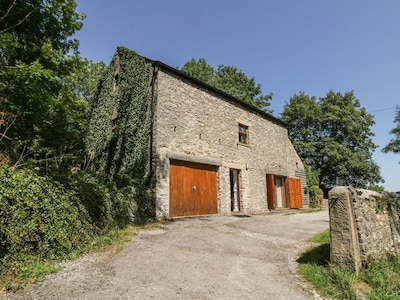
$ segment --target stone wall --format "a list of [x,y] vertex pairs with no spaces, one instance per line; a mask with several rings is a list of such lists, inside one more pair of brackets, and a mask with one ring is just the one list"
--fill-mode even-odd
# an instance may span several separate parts
[[[279,122],[241,104],[208,90],[192,81],[184,79],[172,72],[159,68],[157,79],[157,105],[155,117],[153,149],[155,153],[157,189],[156,193],[159,215],[169,211],[169,158],[181,157],[183,160],[196,161],[202,160],[206,163],[214,164],[219,163],[218,172],[218,197],[220,214],[230,214],[230,197],[229,168],[240,170],[240,181],[241,187],[240,196],[242,210],[247,213],[262,213],[268,211],[266,196],[266,173],[273,173],[288,177],[295,177],[299,174],[303,174],[304,166],[288,138],[287,129]],[[250,142],[248,146],[238,143],[238,123],[248,126]]]
[[349,266],[357,271],[363,265],[367,265],[370,261],[381,258],[400,255],[400,221],[398,213],[400,206],[400,197],[393,194],[383,193],[347,187],[335,187],[329,193],[329,207],[331,238],[331,262],[337,264]]

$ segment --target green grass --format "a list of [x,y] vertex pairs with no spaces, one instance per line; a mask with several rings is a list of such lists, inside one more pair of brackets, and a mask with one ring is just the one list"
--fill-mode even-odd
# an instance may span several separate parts
[[330,231],[331,230],[327,229],[321,233],[318,234],[311,238],[311,241],[314,243],[323,243],[327,244],[330,243]]
[[367,283],[372,288],[372,292],[370,294],[371,299],[400,299],[400,257],[393,258],[388,259],[384,260],[375,261],[370,264],[367,269],[363,271],[360,275],[360,279]]
[[1,293],[8,291],[15,291],[19,289],[24,288],[34,283],[42,281],[46,275],[57,272],[63,268],[57,264],[64,259],[75,259],[85,253],[94,252],[101,252],[106,251],[115,254],[122,250],[124,243],[129,241],[141,230],[151,230],[159,228],[164,229],[160,223],[150,223],[142,226],[129,226],[124,229],[113,230],[95,238],[92,243],[70,253],[65,257],[53,260],[43,260],[34,256],[20,255],[7,261],[11,261],[0,270],[0,300],[1,298]]
[[16,257],[13,261],[5,266],[5,270],[1,270],[0,285],[0,289],[2,292],[7,291],[14,291],[21,288],[25,287],[33,283],[40,281],[47,275],[59,271],[62,267],[57,267],[53,261],[44,261],[36,257],[27,255],[25,256],[20,256]]
[[374,299],[391,300],[400,299],[400,257],[384,259],[370,263],[368,267],[361,270],[357,276],[353,271],[336,266],[329,263],[330,249],[329,240],[330,242],[329,230],[327,230],[315,236],[311,240],[315,245],[305,252],[301,254],[297,261],[299,263],[298,270],[305,280],[312,284],[320,295],[333,299],[356,299],[356,293],[366,295],[367,299]]
[[285,215],[302,214],[311,213],[319,212],[323,210],[322,208],[303,208],[305,209],[301,209],[295,210],[297,209],[293,209],[289,212],[283,214]]

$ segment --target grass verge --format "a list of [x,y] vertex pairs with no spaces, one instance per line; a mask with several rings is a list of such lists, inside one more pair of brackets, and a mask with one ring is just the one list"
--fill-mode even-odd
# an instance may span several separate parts
[[62,270],[58,263],[65,259],[69,260],[78,258],[83,254],[91,252],[109,252],[112,256],[122,250],[124,243],[129,241],[141,230],[151,230],[164,227],[158,223],[150,223],[142,226],[129,226],[124,229],[118,229],[110,231],[97,237],[88,245],[70,253],[65,257],[52,260],[44,260],[33,256],[21,255],[13,258],[0,272],[0,295],[10,291],[15,291],[19,289],[27,287],[32,284],[42,281],[46,275]]
[[305,280],[312,284],[319,294],[330,299],[374,299],[391,300],[400,299],[400,257],[396,257],[385,259],[375,261],[369,264],[367,268],[362,269],[357,276],[354,272],[329,263],[330,251],[330,243],[329,229],[310,239],[314,243],[313,247],[301,254],[297,261],[299,263],[298,270]]

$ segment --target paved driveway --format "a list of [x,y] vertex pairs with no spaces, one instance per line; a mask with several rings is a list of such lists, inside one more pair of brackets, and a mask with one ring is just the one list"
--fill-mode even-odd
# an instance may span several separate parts
[[209,216],[182,219],[166,224],[164,229],[141,232],[125,245],[124,250],[114,256],[103,254],[93,254],[66,264],[66,268],[58,274],[49,276],[45,281],[28,289],[6,297],[8,299],[286,299],[313,299],[305,285],[298,278],[295,273],[297,253],[307,247],[309,238],[329,227],[328,211],[314,213],[274,214],[251,216]]

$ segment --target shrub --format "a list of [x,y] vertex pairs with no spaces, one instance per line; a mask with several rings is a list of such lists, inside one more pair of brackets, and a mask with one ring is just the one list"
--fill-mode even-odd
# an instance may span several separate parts
[[103,231],[111,230],[117,227],[121,228],[131,223],[133,219],[133,213],[136,207],[135,202],[133,188],[129,186],[122,188],[118,188],[115,181],[108,182],[103,179],[84,172],[77,172],[69,176],[64,183],[69,189],[75,190],[89,214],[94,225],[98,228]]
[[63,256],[78,248],[90,240],[96,229],[91,223],[90,217],[85,207],[81,205],[77,192],[65,189],[60,183],[55,182],[44,176],[39,176],[28,170],[15,170],[5,165],[0,170],[0,264],[10,261],[15,255],[32,255],[42,259],[54,258]]
[[311,169],[310,167],[306,165],[305,168],[306,172],[307,184],[307,188],[309,193],[310,199],[310,207],[312,208],[316,208],[320,207],[321,204],[323,199],[323,193],[321,189],[319,187],[319,180],[316,172],[312,170]]

